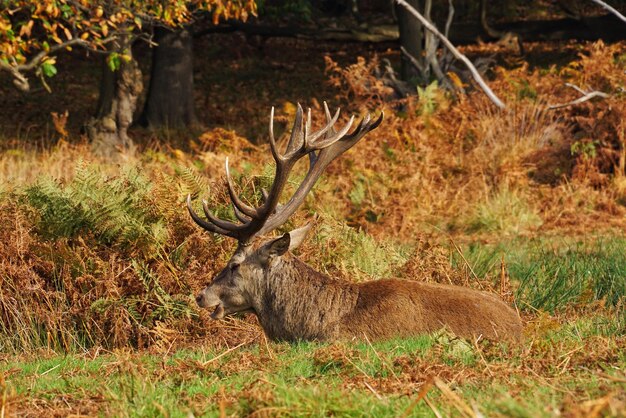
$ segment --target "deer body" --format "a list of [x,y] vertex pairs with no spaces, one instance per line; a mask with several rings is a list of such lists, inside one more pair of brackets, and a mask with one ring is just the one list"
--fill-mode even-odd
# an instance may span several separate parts
[[[458,336],[475,339],[480,336],[496,340],[520,341],[521,337],[521,322],[516,312],[492,294],[462,287],[405,280],[384,280],[356,283],[333,279],[315,270],[284,250],[299,245],[299,241],[291,244],[291,234],[287,235],[254,248],[240,248],[233,257],[234,263],[205,288],[198,299],[199,304],[211,307],[218,304],[213,317],[217,319],[231,310],[231,295],[244,295],[245,301],[235,310],[255,313],[268,338],[283,341],[315,340],[322,341],[361,339],[376,340],[430,333],[445,327]],[[290,233],[300,241],[307,231],[297,230]]]
[[[200,218],[193,210],[188,196],[188,209],[194,221],[208,231],[236,238],[239,244],[228,264],[195,299],[200,307],[213,309],[212,318],[217,319],[239,312],[254,312],[267,336],[274,340],[339,340],[368,338],[375,340],[429,333],[446,327],[459,336],[470,338],[483,337],[498,340],[520,341],[522,327],[518,314],[494,295],[462,287],[403,280],[381,280],[356,284],[331,278],[313,269],[289,253],[303,242],[310,225],[292,231],[272,240],[262,241],[258,236],[282,225],[302,202],[324,169],[332,160],[355,144],[362,137],[381,123],[382,117],[372,123],[367,116],[351,134],[347,134],[353,119],[337,133],[333,127],[339,112],[332,119],[326,106],[327,125],[319,131],[311,133],[310,116],[304,121],[299,105],[294,127],[284,154],[278,150],[270,123],[270,147],[276,163],[276,176],[270,192],[263,192],[264,202],[259,208],[253,208],[241,201],[236,193],[226,164],[227,183],[235,214],[240,223],[223,220],[215,217],[203,201],[203,207],[207,220]],[[304,179],[290,200],[284,206],[277,203],[295,161],[305,156],[309,156],[310,168]]]
[[461,287],[405,280],[381,280],[355,285],[358,296],[356,305],[347,316],[342,319],[332,339],[360,338],[364,335],[373,340],[412,336],[434,332],[445,327],[458,336],[473,339],[480,337],[496,340],[520,341],[522,328],[518,314],[496,297],[487,293]]

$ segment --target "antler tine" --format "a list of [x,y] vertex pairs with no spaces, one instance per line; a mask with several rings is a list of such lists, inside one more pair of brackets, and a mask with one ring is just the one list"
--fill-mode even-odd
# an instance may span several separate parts
[[235,215],[238,220],[244,224],[250,222],[252,218],[251,218],[247,216],[237,209],[237,208],[231,201],[231,205],[233,209]]
[[[325,101],[324,103],[325,109],[327,116],[327,121],[326,125],[314,133],[310,133],[312,120],[310,107],[307,110],[307,116],[305,121],[298,117],[301,113],[302,107],[298,104],[298,109],[285,155],[284,159],[298,158],[297,154],[307,153],[314,149],[318,149],[318,145],[312,146],[310,145],[324,135],[328,137],[335,135],[334,125],[338,119],[340,114],[339,107],[332,118]],[[348,125],[341,131],[345,134],[349,130],[350,126]],[[333,141],[325,141],[324,145],[325,147]]]
[[370,122],[371,116],[368,114],[360,121],[357,127],[352,134],[346,135],[345,138],[347,140],[351,140],[354,138],[358,137],[357,141],[363,136],[374,129],[376,129],[382,122],[384,116],[382,112],[378,119],[373,122]]
[[303,111],[302,107],[299,102],[297,105],[297,109],[289,141],[286,150],[285,154],[289,155],[293,154],[294,150],[301,148],[302,144],[304,140],[303,128]]
[[[340,112],[340,108],[337,108],[337,110],[334,117],[331,117],[330,111],[326,102],[324,100],[323,105],[324,103],[324,109],[327,122],[328,125],[334,125],[334,122],[330,122],[332,121],[336,121],[338,117]],[[331,126],[328,131],[328,134],[331,135],[335,133],[336,132],[333,126]]]
[[[354,121],[354,116],[351,117],[347,124],[339,131],[331,135],[329,135],[324,139],[314,144],[313,143],[313,148],[318,150],[323,149],[331,145],[335,142],[345,137],[347,133],[350,129]],[[360,124],[357,128],[357,131],[360,127]]]
[[[270,231],[283,224],[303,202],[307,194],[316,182],[327,165],[358,142],[363,136],[380,125],[383,117],[382,113],[376,121],[372,122],[369,115],[363,118],[352,133],[347,134],[354,122],[354,115],[340,131],[335,131],[334,126],[339,116],[339,109],[332,118],[326,102],[324,106],[327,123],[324,127],[315,133],[309,134],[311,127],[311,110],[307,110],[306,121],[303,121],[303,111],[299,103],[289,143],[284,155],[280,153],[274,137],[273,127],[274,107],[271,111],[269,131],[270,148],[276,163],[275,176],[269,193],[262,189],[263,203],[257,208],[253,208],[242,201],[237,194],[230,174],[228,158],[225,163],[227,189],[231,200],[235,215],[242,224],[220,219],[211,212],[206,201],[201,204],[208,221],[201,218],[191,208],[191,195],[187,199],[187,206],[193,220],[200,226],[208,231],[236,238],[241,245],[246,245],[255,235]],[[308,154],[309,160],[309,169],[304,179],[288,202],[279,206],[279,198],[288,180],[291,170],[298,160]]]
[[[301,135],[302,140],[298,147],[294,149],[291,156],[293,157],[293,155],[301,153],[306,153],[308,148],[308,136],[311,128],[310,119],[309,119],[304,123],[302,137]],[[309,110],[309,118],[310,116],[310,108]]]
[[[331,119],[328,114],[326,125],[318,131],[307,136],[305,136],[305,147],[307,152],[314,148],[318,148],[316,144],[313,148],[308,146],[313,143],[322,136],[325,135],[328,137],[335,135],[334,125],[337,121],[339,117],[340,113],[339,107]],[[344,133],[348,131],[351,126],[348,126]]]
[[209,220],[213,224],[222,229],[228,231],[233,231],[237,230],[240,226],[229,221],[222,220],[216,217],[208,207],[208,204],[206,200],[202,200],[202,207],[205,215]]
[[[262,234],[272,230],[283,224],[295,211],[303,202],[305,197],[314,185],[324,170],[333,160],[353,146],[365,135],[373,129],[379,126],[383,118],[382,112],[380,116],[374,123],[371,123],[369,115],[362,119],[356,129],[352,134],[345,134],[352,124],[354,118],[353,116],[349,122],[341,131],[322,141],[315,145],[316,154],[314,150],[309,153],[309,158],[310,164],[309,169],[304,179],[288,202],[273,214],[269,218],[258,232],[258,234]],[[327,143],[325,147],[317,147],[323,143]],[[328,117],[331,112],[327,112]]]
[[247,216],[256,219],[258,216],[257,210],[244,203],[239,197],[235,191],[232,179],[230,175],[229,166],[229,160],[227,156],[225,163],[225,168],[227,183],[227,187],[229,195],[233,205],[237,207],[238,210]]
[[306,142],[307,138],[306,133],[311,132],[312,125],[311,127],[312,122],[311,111],[311,107],[307,108],[307,116],[305,124],[305,132],[304,139]]
[[272,106],[270,115],[269,134],[269,138],[270,148],[272,155],[277,165],[283,163],[284,159],[281,155],[275,140],[273,127],[274,117],[274,108]]
[[192,218],[198,225],[204,229],[214,233],[231,236],[229,232],[211,223],[207,222],[198,216],[195,212],[192,207],[191,200],[191,194],[188,194],[187,198],[187,202],[186,202],[188,210]]

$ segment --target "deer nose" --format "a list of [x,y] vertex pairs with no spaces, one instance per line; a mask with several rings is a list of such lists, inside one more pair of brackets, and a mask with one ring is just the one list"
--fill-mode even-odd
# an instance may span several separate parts
[[197,295],[195,299],[198,305],[200,305],[202,302],[203,298],[203,294],[201,293]]

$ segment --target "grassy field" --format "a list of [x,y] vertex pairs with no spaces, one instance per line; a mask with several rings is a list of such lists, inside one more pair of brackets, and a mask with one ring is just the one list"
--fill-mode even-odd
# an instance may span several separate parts
[[222,351],[194,347],[156,354],[140,353],[124,350],[104,353],[90,352],[79,355],[22,358],[3,367],[6,411],[24,416],[83,414],[97,414],[123,416],[244,416],[445,416],[503,416],[536,417],[563,414],[567,416],[620,416],[626,413],[625,339],[605,325],[612,319],[601,314],[561,324],[545,315],[530,322],[527,342],[524,348],[508,348],[482,343],[474,345],[446,334],[370,344],[364,343],[323,344],[316,343],[288,344],[267,343],[260,337]]
[[561,238],[536,242],[523,240],[496,244],[472,244],[450,259],[455,271],[463,271],[463,265],[472,266],[467,281],[475,274],[487,285],[500,274],[502,257],[508,261],[511,282],[519,283],[514,299],[525,317],[525,341],[522,347],[510,347],[483,341],[475,343],[460,339],[444,331],[435,335],[383,342],[304,343],[290,344],[268,342],[249,320],[232,319],[223,325],[247,337],[238,343],[216,349],[215,341],[205,340],[194,343],[159,345],[145,351],[94,348],[81,352],[61,355],[42,349],[35,353],[5,356],[1,365],[4,412],[22,416],[65,415],[166,416],[466,416],[623,416],[626,412],[626,317],[621,302],[625,293],[626,241],[622,238],[605,238],[594,240],[566,240]]
[[[224,45],[207,45],[223,59],[201,58],[197,64],[199,101],[210,104],[200,114],[213,127],[196,132],[151,132],[133,129],[138,151],[111,161],[95,156],[77,129],[86,107],[75,96],[95,98],[96,84],[76,82],[94,72],[78,57],[74,74],[61,70],[52,88],[69,93],[55,105],[71,110],[67,130],[50,128],[50,96],[23,99],[6,93],[7,106],[19,109],[15,116],[0,114],[0,387],[0,416],[449,416],[588,417],[626,416],[626,147],[624,140],[626,65],[623,44],[528,44],[527,60],[558,52],[565,62],[526,65],[501,54],[488,82],[510,109],[496,112],[479,91],[456,98],[434,85],[407,99],[389,100],[389,89],[374,75],[382,57],[398,61],[397,52],[325,47],[286,48],[291,40],[267,50],[268,58],[261,66],[248,48],[225,38]],[[223,267],[233,251],[233,242],[201,232],[188,218],[184,197],[207,198],[220,216],[231,217],[223,180],[224,159],[229,155],[234,179],[245,200],[259,202],[258,189],[270,183],[274,170],[264,141],[269,105],[277,106],[277,135],[284,141],[297,99],[318,114],[323,98],[354,113],[385,111],[385,123],[329,168],[298,213],[281,230],[293,229],[316,213],[321,216],[309,240],[298,249],[298,256],[322,272],[354,282],[389,277],[454,284],[492,291],[519,310],[525,329],[522,347],[461,340],[447,332],[397,341],[286,344],[267,341],[252,315],[216,322],[195,306],[194,295]],[[564,83],[603,90],[611,97],[551,111],[547,105],[574,100],[576,92]],[[495,52],[484,45],[463,50],[475,58]],[[286,193],[293,192],[306,167],[298,167]],[[274,69],[284,65],[303,69],[283,77]]]
[[[93,357],[89,354],[16,362],[4,373],[10,375],[11,385],[5,391],[9,406],[7,411],[25,415],[40,416],[53,410],[57,414],[100,414],[126,416],[167,416],[268,415],[311,416],[410,416],[453,415],[474,416],[480,412],[488,416],[552,416],[562,411],[572,416],[624,415],[624,407],[624,353],[616,355],[624,339],[612,341],[606,337],[585,335],[578,329],[590,327],[581,320],[568,327],[555,327],[540,340],[533,341],[532,349],[509,352],[496,347],[472,346],[444,335],[369,345],[359,344],[331,345],[314,344],[286,345],[273,344],[234,348],[225,352],[185,350],[159,355],[140,354],[121,351]],[[20,407],[9,407],[21,398]],[[546,349],[555,344],[560,351]],[[551,365],[547,360],[560,360]]]

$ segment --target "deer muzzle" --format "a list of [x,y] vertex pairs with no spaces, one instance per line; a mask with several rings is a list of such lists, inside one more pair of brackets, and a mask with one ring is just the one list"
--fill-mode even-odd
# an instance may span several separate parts
[[213,313],[210,315],[212,319],[217,320],[222,319],[225,315],[225,310],[223,305],[222,304],[218,304]]
[[199,307],[204,308],[210,309],[214,307],[216,308],[211,315],[210,314],[211,318],[216,320],[221,319],[225,316],[225,310],[223,305],[219,298],[212,295],[207,295],[206,288],[195,297],[196,301]]

